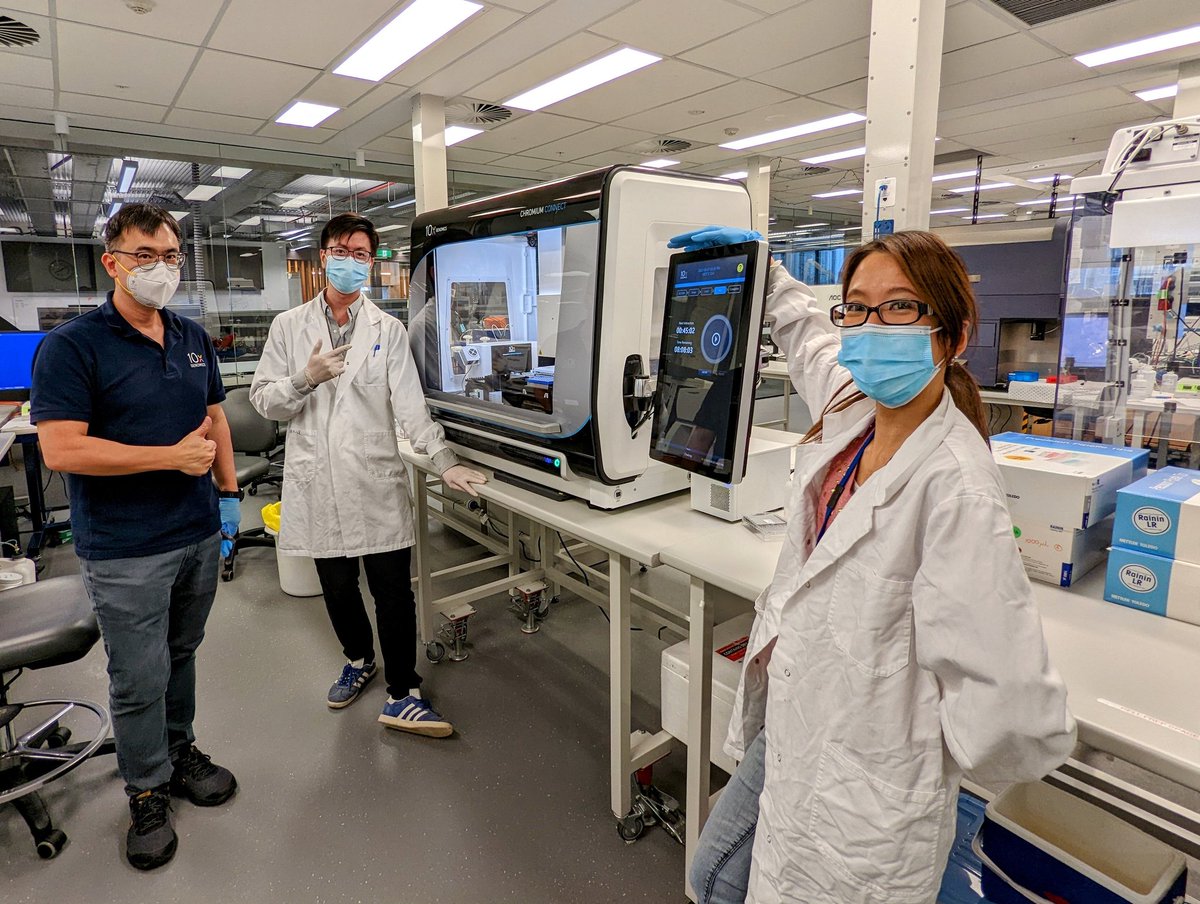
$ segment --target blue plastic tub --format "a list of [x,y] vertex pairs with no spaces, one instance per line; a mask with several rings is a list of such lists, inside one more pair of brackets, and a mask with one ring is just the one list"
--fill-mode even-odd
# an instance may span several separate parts
[[938,904],[987,904],[982,897],[982,869],[980,860],[972,850],[972,842],[983,824],[985,812],[985,801],[961,790],[958,798],[956,838],[950,852],[937,900]]
[[987,805],[983,826],[972,846],[982,862],[982,888],[987,901],[996,904],[1027,904],[1031,901],[1060,904],[1172,904],[1183,899],[1187,882],[1186,862],[1183,855],[1113,815],[1058,788],[1040,782],[1012,786]]

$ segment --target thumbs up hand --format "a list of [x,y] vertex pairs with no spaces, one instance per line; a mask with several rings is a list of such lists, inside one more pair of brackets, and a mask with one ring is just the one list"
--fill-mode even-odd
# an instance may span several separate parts
[[212,418],[207,416],[195,430],[183,437],[174,447],[175,469],[194,477],[202,476],[210,471],[215,457],[216,443],[206,437],[212,425]]

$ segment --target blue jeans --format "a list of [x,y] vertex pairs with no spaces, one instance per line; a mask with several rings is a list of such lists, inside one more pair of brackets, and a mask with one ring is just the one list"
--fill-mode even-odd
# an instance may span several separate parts
[[689,877],[699,904],[744,904],[748,890],[754,839],[759,812],[759,798],[763,789],[765,768],[765,730],[751,742],[742,761],[719,797],[701,833]]
[[195,740],[192,727],[195,711],[195,657],[217,589],[220,535],[216,534],[204,541],[169,552],[147,556],[102,560],[81,560],[81,572],[101,629],[108,660],[110,700],[119,769],[129,795],[168,783],[174,770],[170,758]]

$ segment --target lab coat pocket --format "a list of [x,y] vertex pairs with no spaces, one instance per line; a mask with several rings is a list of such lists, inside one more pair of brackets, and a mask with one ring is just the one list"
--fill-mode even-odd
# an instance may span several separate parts
[[912,583],[890,581],[869,575],[845,562],[840,565],[833,584],[832,598],[828,614],[828,625],[834,645],[859,670],[872,677],[885,678],[902,671],[909,664],[912,641]]
[[285,484],[289,484],[297,489],[305,487],[312,481],[315,470],[317,436],[314,432],[289,427],[286,436],[283,473]]
[[397,480],[402,477],[403,467],[395,435],[392,431],[375,431],[362,433],[363,456],[369,477],[382,480]]
[[947,799],[945,790],[911,790],[897,787],[871,774],[839,746],[825,742],[814,787],[814,801],[809,824],[809,836],[825,860],[841,875],[872,890],[879,899],[891,902],[926,902],[938,886],[937,863]]

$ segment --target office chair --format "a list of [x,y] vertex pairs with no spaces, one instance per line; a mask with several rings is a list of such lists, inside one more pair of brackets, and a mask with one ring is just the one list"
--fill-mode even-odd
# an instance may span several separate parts
[[[254,409],[249,400],[249,390],[243,387],[229,390],[222,406],[229,424],[234,457],[237,485],[254,496],[259,485],[266,483],[278,485],[282,483],[281,469],[276,466],[271,457],[278,447],[278,422],[264,418]],[[266,534],[263,527],[238,532],[232,551],[222,564],[222,581],[229,581],[233,579],[238,551],[248,547],[274,547],[274,538]]]
[[[115,753],[115,743],[108,737],[111,721],[106,707],[85,700],[48,699],[17,703],[9,702],[9,691],[25,669],[42,669],[77,661],[87,654],[101,634],[80,576],[58,577],[0,592],[0,805],[11,803],[26,821],[40,857],[50,859],[60,853],[68,837],[54,825],[38,789],[66,775],[91,757]],[[78,709],[96,721],[94,737],[86,742],[71,743],[72,730],[62,723],[65,717]]]

